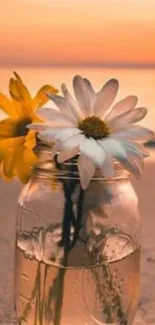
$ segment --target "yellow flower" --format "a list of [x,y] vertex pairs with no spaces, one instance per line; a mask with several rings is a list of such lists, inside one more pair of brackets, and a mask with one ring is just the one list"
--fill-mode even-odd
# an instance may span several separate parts
[[30,130],[25,126],[33,122],[39,122],[40,120],[36,114],[36,110],[44,105],[48,100],[48,96],[44,93],[55,94],[58,92],[55,88],[49,85],[45,85],[39,90],[34,98],[32,98],[28,90],[17,73],[14,72],[15,78],[11,78],[10,81],[9,90],[11,98],[10,99],[1,93],[0,94],[0,109],[5,112],[9,116],[4,120],[0,121],[0,149],[1,171],[2,176],[6,179],[11,179],[15,176],[18,176],[22,183],[26,183],[30,176],[31,167],[35,164],[37,159],[33,151],[36,144],[36,131]]

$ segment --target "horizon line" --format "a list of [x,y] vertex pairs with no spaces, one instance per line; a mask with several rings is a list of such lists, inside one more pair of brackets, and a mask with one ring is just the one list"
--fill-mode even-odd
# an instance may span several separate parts
[[72,68],[76,67],[81,68],[116,68],[123,69],[127,68],[134,69],[155,69],[155,62],[149,63],[140,63],[136,62],[132,63],[128,62],[123,63],[115,62],[104,62],[99,63],[95,62],[89,63],[84,62],[80,63],[77,62],[73,63],[54,63],[34,64],[33,62],[31,63],[12,63],[14,62],[6,63],[1,63],[0,61],[0,68],[9,68],[13,67],[26,68]]

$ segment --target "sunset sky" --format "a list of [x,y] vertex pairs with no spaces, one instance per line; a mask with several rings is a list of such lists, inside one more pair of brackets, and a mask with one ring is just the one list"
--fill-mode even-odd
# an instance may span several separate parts
[[71,64],[93,65],[108,64],[151,64],[155,64],[155,0],[5,0],[1,0],[0,19],[0,65],[32,65],[40,66],[45,65],[60,64],[64,65]]

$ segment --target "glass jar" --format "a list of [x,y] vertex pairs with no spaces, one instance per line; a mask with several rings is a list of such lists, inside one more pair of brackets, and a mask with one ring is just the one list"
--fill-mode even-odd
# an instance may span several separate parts
[[76,159],[60,165],[56,160],[52,160],[50,150],[42,147],[39,151],[40,160],[37,166],[33,169],[30,181],[24,188],[19,198],[17,218],[17,229],[15,275],[15,302],[17,318],[20,324],[36,325],[87,325],[104,324],[131,325],[136,311],[139,293],[140,263],[140,221],[137,197],[126,172],[116,164],[115,169],[115,177],[111,180],[106,180],[97,172],[85,191],[81,188],[77,168]]

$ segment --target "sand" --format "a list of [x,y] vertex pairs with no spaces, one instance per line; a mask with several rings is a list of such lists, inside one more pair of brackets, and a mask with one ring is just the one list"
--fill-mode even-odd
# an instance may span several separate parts
[[[155,184],[155,151],[151,150],[151,158],[146,162],[144,174],[141,181],[134,181],[133,183],[139,198],[142,223],[142,255],[141,278],[141,293],[138,311],[133,325],[155,325],[155,190],[154,192]],[[1,255],[0,264],[0,323],[2,324],[15,323],[15,316],[13,310],[13,272],[14,250],[15,222],[17,199],[22,186],[16,180],[10,183],[6,183],[2,180],[0,180],[0,257]]]

